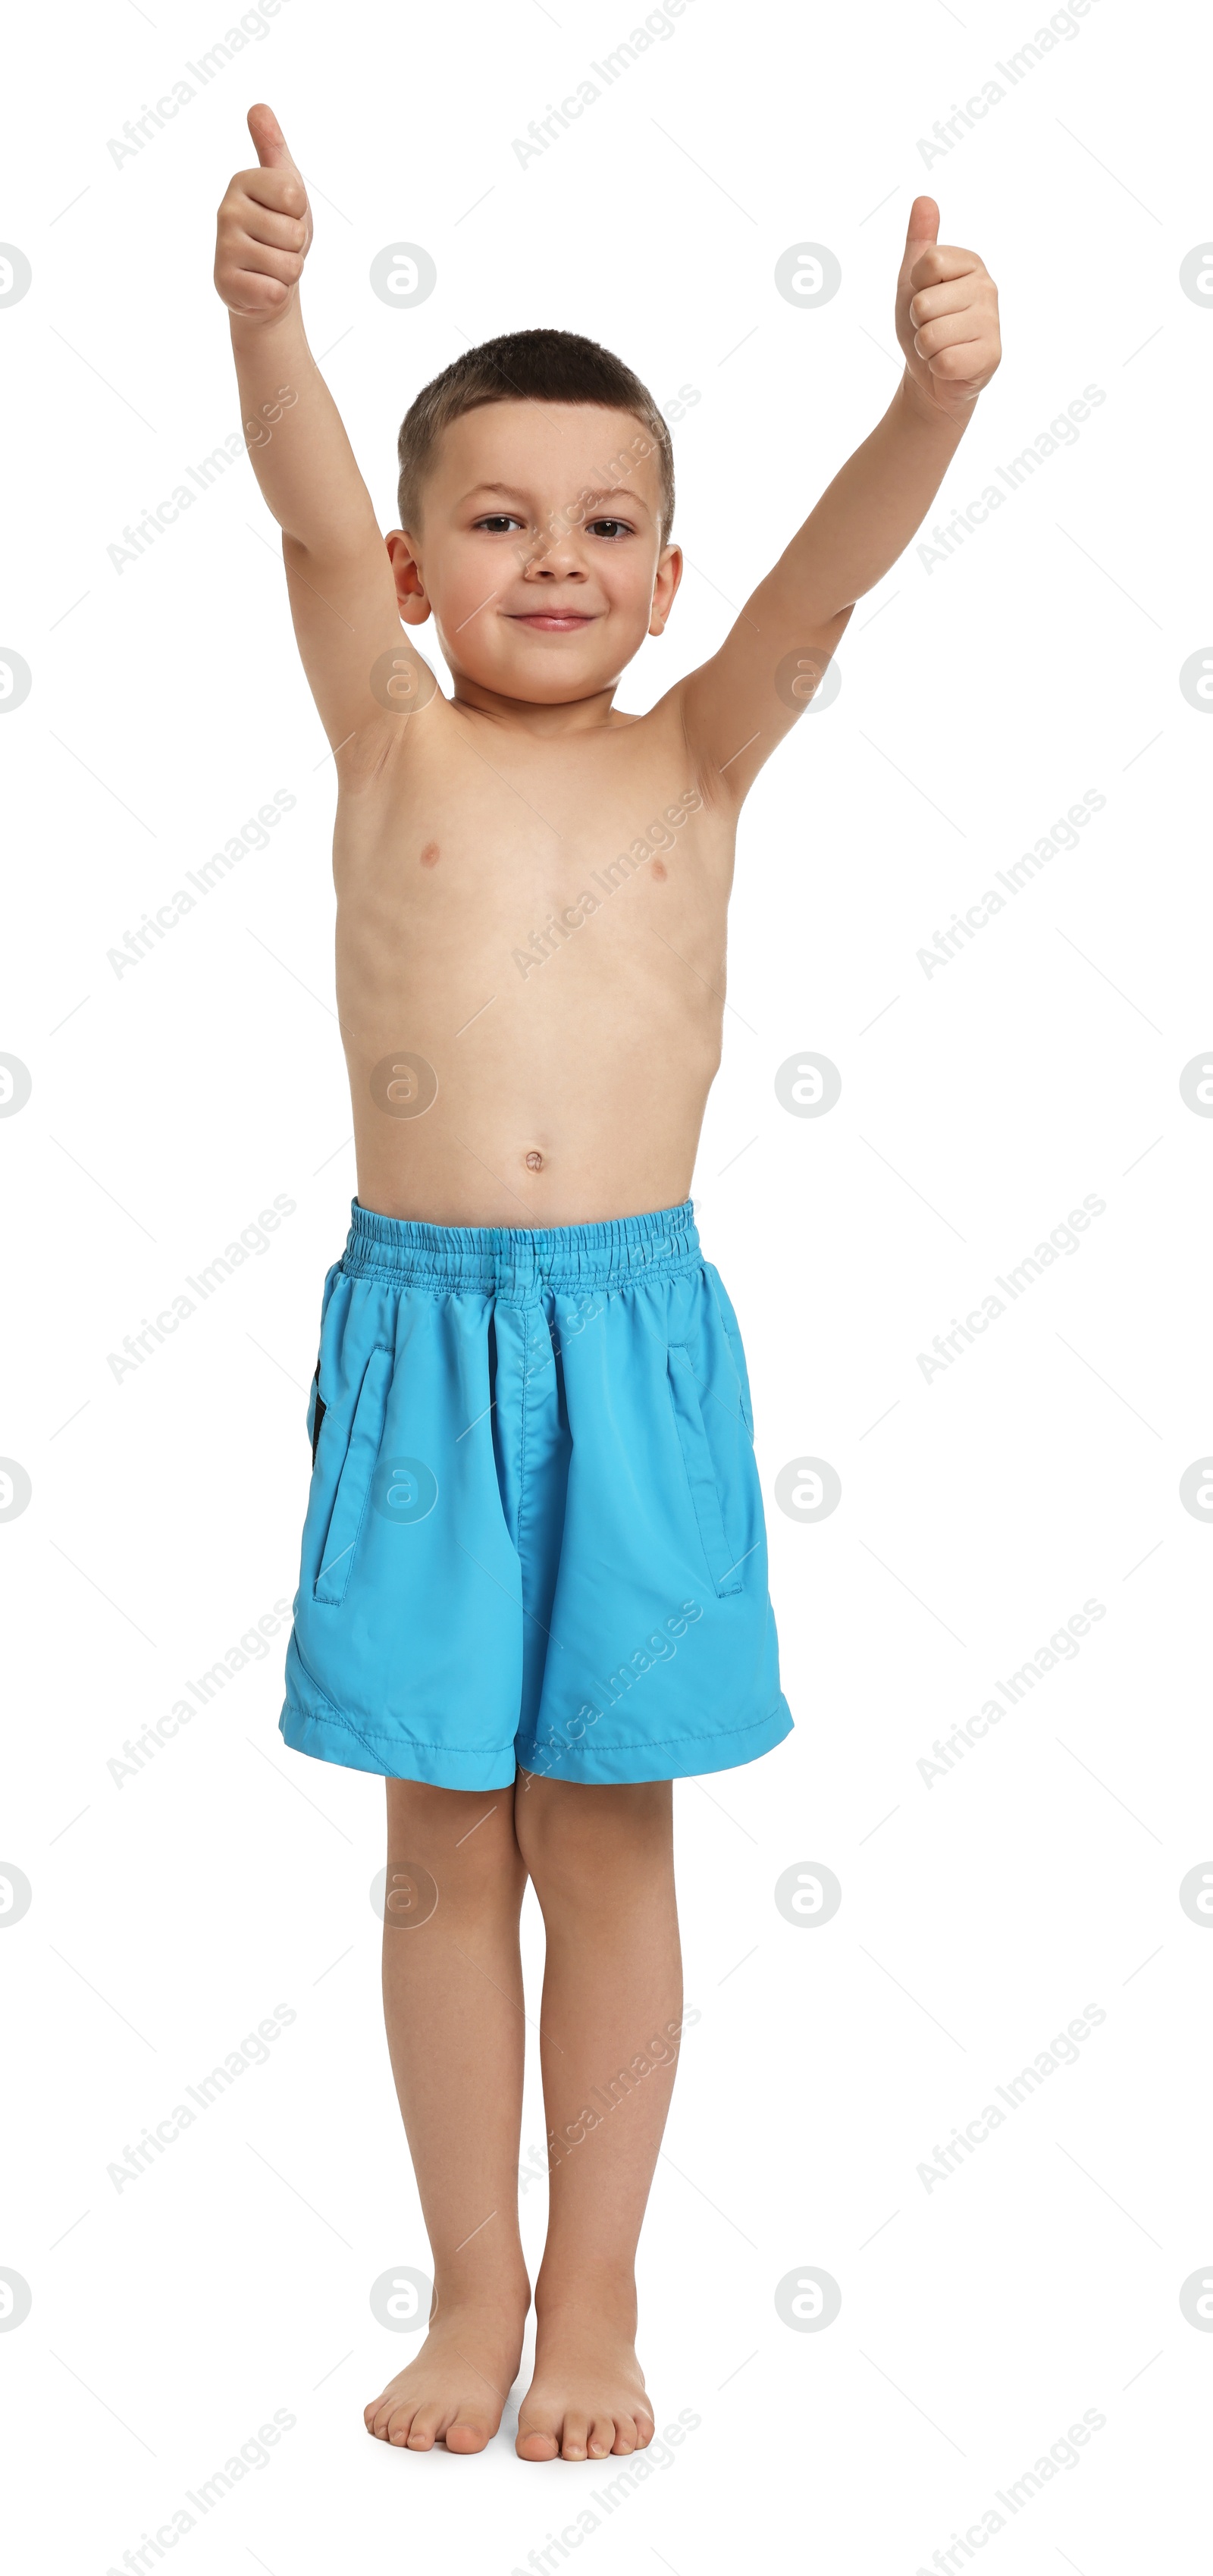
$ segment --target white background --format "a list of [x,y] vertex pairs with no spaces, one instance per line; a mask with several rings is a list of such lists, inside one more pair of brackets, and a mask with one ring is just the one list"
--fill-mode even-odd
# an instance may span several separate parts
[[[895,387],[892,296],[910,199],[925,186],[1000,283],[1007,355],[948,477],[941,523],[1092,382],[1104,405],[943,565],[906,553],[843,639],[839,699],[806,720],[759,782],[741,827],[725,1052],[695,1182],[701,1230],[736,1302],[749,1350],[793,1736],[764,1761],[676,1793],[690,2031],[641,2255],[642,2354],[661,2427],[685,2408],[702,2420],[674,2457],[580,2542],[590,2571],[798,2566],[912,2576],[1090,2409],[1105,2426],[987,2545],[1000,2572],[1190,2564],[1200,2528],[1213,2342],[1181,2314],[1180,2285],[1210,2261],[1206,1986],[1213,1953],[1177,1888],[1209,1852],[1207,1529],[1179,1496],[1213,1429],[1207,1366],[1211,1125],[1180,1097],[1180,1071],[1209,1044],[1208,723],[1177,677],[1213,634],[1206,513],[1210,312],[1180,291],[1180,259],[1212,233],[1197,15],[1104,1],[929,167],[916,144],[1035,30],[1027,3],[831,11],[691,4],[570,131],[522,167],[510,143],[630,32],[623,3],[330,10],[299,0],[120,168],[105,145],[225,30],[220,8],[110,0],[13,22],[2,233],[33,263],[32,289],[0,317],[9,357],[5,634],[34,683],[0,728],[13,820],[0,1045],[31,1070],[29,1105],[0,1124],[7,1220],[4,1451],[33,1480],[30,1506],[0,1528],[11,1642],[3,1851],[34,1891],[5,1936],[8,2095],[1,2261],[31,2286],[29,2319],[0,2338],[13,2568],[104,2576],[279,2408],[291,2433],[179,2543],[187,2572],[431,2566],[509,2576],[607,2482],[593,2467],[523,2467],[504,2432],[477,2460],[399,2454],[366,2439],[361,2406],[416,2347],[372,2318],[371,2281],[428,2257],[381,2037],[373,1877],[384,1856],[379,1782],[286,1754],[277,1733],[283,1638],[121,1786],[106,1765],[294,1586],[308,1467],[303,1420],[324,1271],[343,1243],[355,1178],[331,982],[333,770],[294,653],[274,534],[245,459],[121,573],[106,551],[239,422],[225,319],[210,284],[215,204],[249,151],[244,108],[268,97],[315,192],[306,316],[385,527],[394,524],[395,429],[416,389],[471,340],[541,322],[587,331],[622,353],[662,402],[697,391],[674,435],[687,576],[669,632],[630,673],[621,702],[643,707],[706,652]],[[281,2000],[297,2013],[270,2058],[121,2193],[106,2167]],[[106,1358],[280,1192],[297,1204],[271,1244],[121,1383]],[[280,788],[297,801],[273,837],[121,978],[106,954]],[[928,978],[916,954],[1090,788],[1104,810],[948,967]],[[1091,2001],[1107,2018],[1032,2100],[929,2193],[916,2170]],[[916,1358],[1091,1193],[1106,1211],[953,1365],[927,1382]],[[1090,1597],[1106,1615],[945,1778],[916,1765]],[[370,293],[372,257],[402,238],[432,251],[437,290],[406,313]],[[834,248],[843,286],[817,311],[779,297],[774,262],[802,239]],[[820,1120],[780,1107],[775,1070],[807,1048],[838,1064],[842,1097]],[[805,1525],[774,1505],[777,1470],[806,1455],[838,1470],[840,1507]],[[801,1930],[775,1908],[774,1881],[812,1859],[842,1882],[834,1920]],[[841,2314],[816,2334],[780,2322],[774,2285],[809,2264],[840,2284]],[[538,1993],[539,1918],[527,1902],[527,1978]],[[537,2261],[544,2189],[523,2201]],[[522,2139],[543,2136],[534,2081]]]

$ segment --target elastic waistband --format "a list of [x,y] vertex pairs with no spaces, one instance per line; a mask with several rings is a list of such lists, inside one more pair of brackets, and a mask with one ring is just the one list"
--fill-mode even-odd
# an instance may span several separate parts
[[643,1275],[693,1269],[702,1259],[690,1201],[678,1207],[587,1224],[547,1228],[465,1227],[391,1218],[352,1202],[351,1227],[341,1266],[346,1275],[373,1276],[449,1290],[478,1290],[523,1303],[538,1297],[545,1288],[605,1288]]

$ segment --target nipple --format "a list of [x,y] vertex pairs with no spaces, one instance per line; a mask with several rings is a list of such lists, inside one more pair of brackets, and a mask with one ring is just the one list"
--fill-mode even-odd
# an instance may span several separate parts
[[525,1157],[526,1168],[536,1172],[543,1167],[543,1156],[538,1150],[531,1150]]
[[440,851],[437,843],[431,841],[425,846],[420,854],[420,863],[423,867],[430,868],[438,863],[440,856]]

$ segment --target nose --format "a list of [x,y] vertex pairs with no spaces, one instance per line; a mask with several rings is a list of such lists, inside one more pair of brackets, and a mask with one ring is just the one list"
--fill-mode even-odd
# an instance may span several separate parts
[[537,533],[533,546],[524,566],[524,576],[550,581],[570,579],[579,580],[586,578],[570,531],[549,534]]

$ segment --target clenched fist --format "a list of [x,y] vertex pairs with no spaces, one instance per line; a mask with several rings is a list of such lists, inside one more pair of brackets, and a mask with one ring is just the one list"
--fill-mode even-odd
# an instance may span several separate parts
[[249,323],[266,323],[280,319],[295,293],[313,233],[306,189],[273,112],[264,104],[249,109],[247,121],[260,166],[234,175],[218,211],[215,282],[218,293],[232,314]]
[[896,331],[916,393],[938,414],[962,423],[977,397],[997,369],[1001,356],[997,288],[976,252],[938,245],[939,208],[931,198],[919,197],[912,206],[897,290]]

